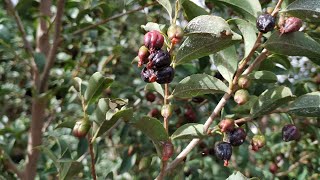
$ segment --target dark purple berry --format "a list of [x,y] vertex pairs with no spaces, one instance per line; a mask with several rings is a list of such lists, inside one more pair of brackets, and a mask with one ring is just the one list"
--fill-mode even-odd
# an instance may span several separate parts
[[224,160],[224,166],[228,166],[228,161],[230,160],[232,153],[232,147],[229,143],[225,142],[219,142],[215,147],[215,153],[216,157],[217,157],[222,160]]
[[150,116],[155,118],[159,118],[161,114],[159,110],[155,108],[151,110],[148,114]]
[[294,140],[298,140],[300,137],[300,133],[296,126],[292,124],[287,124],[289,125],[285,125],[282,129],[282,139],[286,142]]
[[192,108],[190,107],[188,107],[184,114],[184,116],[188,123],[196,122],[197,118],[196,120],[196,114]]
[[155,94],[151,92],[147,92],[145,96],[146,100],[150,102],[154,102],[156,98],[156,95]]
[[275,26],[275,18],[269,14],[262,14],[264,15],[260,15],[257,20],[256,25],[258,30],[263,33],[266,33],[273,30]]
[[143,68],[141,72],[141,77],[143,81],[144,79],[144,82],[151,83],[156,81],[157,77],[156,72],[152,69],[147,69],[146,67],[144,68]]
[[162,84],[170,83],[173,80],[174,76],[175,72],[174,74],[174,69],[170,66],[168,67],[166,67],[162,69],[157,72],[156,81],[157,83]]
[[149,69],[152,68],[156,70],[158,70],[162,68],[167,67],[169,66],[171,62],[169,53],[162,50],[159,50],[154,52],[148,57],[149,61],[149,62],[147,66]]
[[162,48],[164,42],[164,38],[159,31],[153,30],[145,34],[144,39],[144,44],[149,50],[154,51],[152,50],[157,50]]
[[237,128],[232,131],[228,133],[229,137],[229,141],[232,146],[239,146],[244,143],[246,136],[247,135],[243,128]]

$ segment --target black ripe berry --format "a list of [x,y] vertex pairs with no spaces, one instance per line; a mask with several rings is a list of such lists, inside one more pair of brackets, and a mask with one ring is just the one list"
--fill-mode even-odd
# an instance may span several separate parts
[[300,133],[296,126],[292,124],[287,124],[289,125],[285,125],[282,130],[282,139],[286,142],[294,140],[298,140],[300,137]]
[[153,53],[148,57],[149,61],[148,65],[147,66],[149,69],[152,68],[156,70],[169,66],[171,62],[169,53],[162,50],[158,50]]
[[228,133],[229,137],[229,141],[232,146],[239,146],[244,143],[246,137],[246,133],[243,128],[237,128],[232,131]]
[[258,30],[263,33],[266,33],[273,30],[275,26],[275,18],[269,14],[262,14],[264,15],[260,15],[257,20],[256,25]]
[[216,157],[217,157],[222,160],[224,160],[224,166],[228,166],[228,161],[230,160],[232,153],[232,147],[229,143],[225,142],[219,142],[215,147],[215,151]]
[[159,31],[153,30],[145,34],[144,39],[144,44],[149,50],[154,51],[152,50],[157,50],[162,48],[164,42],[164,38]]
[[156,81],[157,83],[162,84],[169,83],[173,80],[174,76],[174,70],[171,66],[167,66],[169,67],[166,67],[162,69],[157,72]]
[[151,82],[155,82],[157,78],[156,72],[152,69],[147,69],[146,67],[144,68],[143,68],[141,72],[141,77],[143,81],[144,79],[144,82],[151,83]]

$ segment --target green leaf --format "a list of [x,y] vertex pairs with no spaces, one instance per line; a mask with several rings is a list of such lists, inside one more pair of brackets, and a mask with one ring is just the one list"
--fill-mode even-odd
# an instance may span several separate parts
[[308,21],[315,22],[320,22],[320,1],[318,0],[296,0],[287,6],[282,12],[284,12],[289,14],[292,16],[298,17],[304,19]]
[[249,180],[249,178],[245,177],[241,172],[237,171],[235,172],[229,176],[226,180]]
[[103,122],[106,118],[106,113],[107,113],[109,109],[109,104],[108,106],[109,99],[107,98],[103,98],[99,99],[99,100],[93,115],[93,120],[99,124],[99,123]]
[[235,46],[232,46],[220,51],[214,55],[214,63],[220,73],[230,84],[231,80],[232,82],[233,76],[237,68],[238,62]]
[[309,117],[320,117],[320,92],[318,91],[319,92],[314,92],[303,95],[299,97],[290,105],[289,112],[290,113],[300,116]]
[[46,58],[45,54],[37,52],[34,54],[34,56],[35,62],[37,66],[37,67],[39,70],[39,72],[43,72],[46,62]]
[[57,126],[55,129],[62,128],[68,128],[73,129],[74,126],[76,122],[76,120],[71,119],[73,120],[68,119],[70,120],[66,120],[59,124]]
[[252,24],[242,19],[232,19],[227,21],[229,22],[227,23],[235,23],[239,29],[242,34],[244,41],[244,45],[245,53],[244,57],[247,57],[249,54],[252,48],[253,48],[257,38],[256,31],[257,31],[255,26]]
[[205,74],[195,74],[185,78],[181,81],[179,83],[175,88],[171,96],[175,97],[184,98],[189,98],[205,94],[211,94],[227,92],[228,88],[223,82],[216,78],[212,76]]
[[177,53],[176,59],[176,63],[179,64],[185,63],[192,60],[208,55],[215,53],[221,50],[238,42],[241,40],[241,36],[231,31],[230,27],[225,20],[220,17],[208,15],[202,15],[195,18],[189,22],[185,29],[186,34],[187,38],[180,47]]
[[163,98],[164,96],[164,91],[161,85],[155,82],[153,83],[149,83],[145,86],[144,90],[147,91],[155,91],[159,93]]
[[172,8],[171,4],[169,0],[157,0],[159,3],[160,4],[165,8],[169,15],[170,19],[172,18]]
[[220,2],[231,8],[235,11],[242,15],[245,19],[249,20],[251,23],[255,24],[257,16],[261,14],[262,10],[261,11],[261,6],[259,2],[259,0],[211,0],[214,2]]
[[259,97],[258,101],[254,104],[251,110],[251,113],[254,118],[260,116],[264,115],[272,111],[288,102],[293,100],[294,98],[291,91],[288,87],[283,86],[279,86],[271,89],[268,89],[262,93]]
[[99,72],[96,72],[90,77],[87,89],[86,90],[84,96],[84,98],[87,104],[90,104],[94,102],[101,94],[113,81],[113,79],[102,76],[103,75]]
[[189,0],[185,0],[182,4],[183,9],[186,16],[186,19],[189,21],[198,16],[203,15],[208,15],[209,13],[204,9],[193,2]]
[[177,129],[171,136],[171,139],[184,139],[201,138],[205,136],[204,132],[203,134],[203,129],[204,125],[203,124],[191,123],[187,123],[189,124],[185,124]]
[[273,83],[277,82],[277,77],[273,72],[267,71],[255,71],[251,73],[248,76],[249,78],[253,80],[257,80],[258,82],[269,83]]
[[279,32],[274,32],[265,44],[265,47],[270,51],[275,53],[287,55],[292,56],[304,56],[308,57],[315,63],[319,65],[320,65],[320,58],[319,60],[320,52],[320,44],[318,43],[306,34],[302,32],[296,32],[292,33],[284,34],[280,36]]
[[122,118],[124,121],[128,121],[133,115],[133,109],[131,108],[127,108],[129,109],[125,109],[117,111],[110,119],[105,119],[99,127],[95,134],[93,139],[100,136],[109,130],[118,120]]
[[60,160],[59,163],[61,164],[61,168],[59,170],[59,179],[63,180],[66,179],[70,179],[74,176],[83,171],[83,166],[81,162],[79,162],[72,160]]
[[136,122],[132,125],[141,131],[147,136],[155,143],[158,143],[164,141],[168,141],[169,139],[169,137],[161,122],[155,118],[149,117],[150,116],[145,116]]
[[165,28],[165,25],[164,24],[160,24],[152,22],[149,22],[145,25],[141,25],[141,29],[142,27],[145,31],[149,31],[156,30],[160,32],[163,32]]
[[43,145],[35,147],[37,149],[42,152],[42,153],[46,155],[46,157],[50,158],[53,162],[56,168],[58,169],[60,168],[60,164],[58,162],[58,157],[49,149]]

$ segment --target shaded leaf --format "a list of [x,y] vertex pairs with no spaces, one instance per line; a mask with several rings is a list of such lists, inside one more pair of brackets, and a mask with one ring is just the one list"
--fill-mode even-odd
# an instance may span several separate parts
[[39,72],[43,72],[46,62],[46,58],[45,54],[37,52],[34,54],[34,59],[38,69],[39,69]]
[[221,51],[220,51],[214,55],[214,63],[220,73],[230,84],[231,80],[232,82],[233,76],[237,68],[238,62],[235,46],[231,46]]
[[226,180],[249,180],[249,178],[245,177],[241,172],[237,171],[235,172],[229,176]]
[[291,91],[288,87],[283,86],[279,86],[271,89],[268,89],[262,93],[259,97],[258,101],[254,104],[251,110],[251,113],[253,117],[256,117],[264,115],[272,111],[288,102],[293,100],[294,98]]
[[273,83],[277,82],[277,77],[273,72],[269,71],[255,71],[251,73],[247,76],[251,79],[254,80],[258,80],[258,82],[269,83]]
[[169,0],[157,0],[159,3],[160,4],[165,8],[169,15],[170,19],[172,18],[172,8],[171,4]]
[[175,88],[171,96],[175,97],[184,98],[189,98],[205,94],[211,94],[227,92],[228,88],[223,82],[216,78],[212,76],[205,74],[195,74],[185,78],[181,81],[179,83]]
[[316,22],[320,22],[320,1],[318,0],[296,0],[287,6],[282,12],[284,12],[289,14],[292,16],[298,17],[309,21]]
[[209,13],[204,9],[193,2],[189,0],[185,0],[182,4],[183,9],[186,16],[186,19],[189,21],[198,16],[203,15],[208,15]]
[[147,91],[155,91],[159,93],[163,98],[164,96],[164,91],[161,85],[155,82],[153,83],[149,83],[145,86],[144,90]]
[[57,126],[55,129],[62,128],[68,128],[73,129],[74,126],[76,122],[76,120],[72,120],[68,119],[70,120],[66,120],[59,124]]
[[201,138],[206,135],[203,133],[203,129],[204,125],[203,124],[191,123],[187,123],[189,124],[185,124],[177,129],[171,136],[171,139],[188,139],[197,138]]
[[290,113],[300,116],[311,117],[320,117],[320,92],[318,91],[319,92],[314,92],[303,95],[299,97],[290,105],[289,112]]
[[60,167],[60,165],[58,161],[58,157],[49,149],[43,145],[40,146],[34,147],[40,151],[53,161],[54,164],[57,169],[61,168]]
[[83,166],[81,162],[79,162],[72,160],[60,160],[59,163],[61,164],[61,168],[59,170],[59,179],[65,180],[63,179],[69,179],[81,172],[83,170]]

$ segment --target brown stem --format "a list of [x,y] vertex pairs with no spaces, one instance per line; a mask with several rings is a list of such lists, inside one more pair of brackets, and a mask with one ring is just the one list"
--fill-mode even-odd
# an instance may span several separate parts
[[18,178],[23,179],[24,175],[23,172],[18,169],[16,165],[11,159],[8,159],[4,161],[4,165],[7,170],[9,170],[17,175]]
[[125,15],[127,15],[133,13],[137,11],[139,11],[147,7],[152,6],[158,3],[158,2],[155,1],[155,2],[148,4],[145,5],[135,9],[127,11],[123,13],[115,15],[111,17],[104,19],[99,22],[95,24],[93,24],[78,30],[71,34],[74,35],[72,36],[79,34],[80,34],[86,31],[96,27],[100,25],[104,24],[110,21],[121,17]]
[[[168,103],[168,99],[169,89],[168,84],[165,84],[164,86],[165,88],[164,89],[165,93],[164,98],[164,105],[167,105]],[[164,127],[167,133],[168,133],[168,124],[169,118],[168,117],[164,117]]]
[[94,154],[93,147],[91,140],[90,134],[88,134],[88,135],[89,151],[91,159],[91,173],[94,180],[96,180],[96,176],[95,165],[95,158]]

